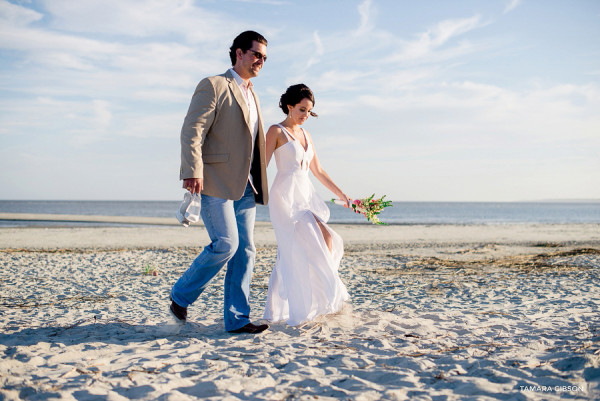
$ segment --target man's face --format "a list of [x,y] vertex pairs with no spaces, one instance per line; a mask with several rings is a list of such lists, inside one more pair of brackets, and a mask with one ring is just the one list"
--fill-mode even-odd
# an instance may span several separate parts
[[244,53],[239,48],[237,51],[237,59],[235,67],[236,72],[244,79],[249,79],[258,76],[259,71],[261,70],[266,59],[266,46],[263,44],[256,41],[253,41],[252,47]]

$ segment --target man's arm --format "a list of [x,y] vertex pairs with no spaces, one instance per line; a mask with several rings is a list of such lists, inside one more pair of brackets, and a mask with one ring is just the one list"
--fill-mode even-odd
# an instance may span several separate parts
[[215,91],[212,84],[209,79],[204,79],[198,84],[191,101],[181,132],[181,162],[180,179],[184,180],[183,187],[190,190],[193,193],[199,193],[203,188],[203,175],[202,146],[215,117],[216,107],[216,98]]

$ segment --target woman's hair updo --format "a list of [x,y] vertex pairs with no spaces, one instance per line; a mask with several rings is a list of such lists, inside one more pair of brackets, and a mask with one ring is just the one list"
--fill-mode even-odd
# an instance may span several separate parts
[[[309,87],[304,84],[296,84],[288,87],[285,93],[281,95],[279,106],[283,112],[286,116],[289,112],[288,105],[293,107],[299,103],[305,98],[311,101],[314,107],[315,102],[313,94]],[[311,116],[317,117],[317,113],[310,112]]]

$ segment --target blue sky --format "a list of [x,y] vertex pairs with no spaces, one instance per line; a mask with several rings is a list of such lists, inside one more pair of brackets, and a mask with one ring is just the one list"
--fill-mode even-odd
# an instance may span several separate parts
[[[399,201],[509,201],[559,199],[600,199],[600,2],[593,0],[382,1],[188,0],[77,0],[0,0],[0,199],[124,199],[178,200],[183,192],[178,181],[180,128],[196,83],[205,76],[219,74],[229,68],[228,48],[236,34],[248,29],[259,31],[269,40],[268,61],[253,84],[260,97],[266,128],[284,118],[276,103],[288,85],[302,82],[314,89],[318,118],[307,122],[323,166],[349,196],[357,198],[375,193]],[[319,184],[318,190],[325,198],[331,195]],[[271,165],[269,174],[272,181],[276,170]]]

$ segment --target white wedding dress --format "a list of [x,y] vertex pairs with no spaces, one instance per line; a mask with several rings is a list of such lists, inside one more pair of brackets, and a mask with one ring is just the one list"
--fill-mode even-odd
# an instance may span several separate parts
[[[309,178],[309,165],[314,155],[313,148],[303,130],[307,145],[306,150],[290,134],[283,126],[279,125],[289,141],[274,151],[277,173],[270,191],[269,210],[278,245],[277,259],[270,277],[266,305],[263,317],[270,321],[286,321],[290,325],[295,326],[321,315],[339,312],[349,297],[348,293],[338,274],[338,269],[343,253],[343,242],[340,236],[326,225],[330,213],[328,208],[316,192]],[[332,251],[327,247],[317,220],[325,226],[332,238]]]

